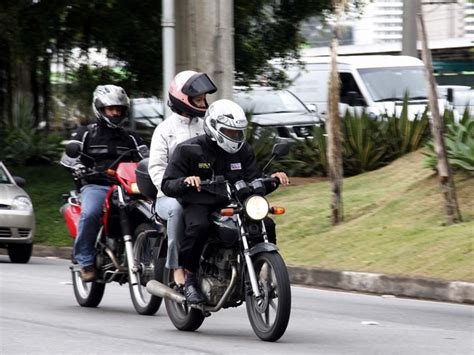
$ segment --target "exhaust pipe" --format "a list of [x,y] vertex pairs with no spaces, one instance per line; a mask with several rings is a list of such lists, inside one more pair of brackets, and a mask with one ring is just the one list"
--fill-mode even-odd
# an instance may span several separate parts
[[181,304],[185,302],[186,300],[184,295],[169,287],[155,280],[150,280],[146,286],[147,291],[151,294],[162,298],[166,298]]

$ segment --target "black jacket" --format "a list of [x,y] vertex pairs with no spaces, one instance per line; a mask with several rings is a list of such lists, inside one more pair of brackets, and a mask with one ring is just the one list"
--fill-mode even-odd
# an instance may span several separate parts
[[[209,192],[204,189],[199,192],[193,187],[187,187],[184,182],[185,178],[189,176],[199,176],[202,180],[211,178],[214,173],[215,176],[222,175],[227,180],[232,183],[241,180],[249,182],[261,176],[261,174],[258,168],[253,148],[246,141],[238,152],[234,154],[227,153],[206,135],[201,135],[183,142],[177,146],[171,158],[164,174],[161,187],[163,192],[170,197],[176,198],[183,204],[191,203],[202,204],[215,204],[219,205],[227,203],[221,198],[223,193],[219,191]],[[196,144],[201,146],[203,150],[203,154],[202,159],[196,156],[188,157],[184,156],[182,148],[183,144]]]
[[[75,159],[68,158],[65,154],[61,160],[61,164],[69,168],[74,168],[75,165],[82,164],[97,171],[104,171],[122,154],[131,149],[136,149],[136,152],[129,152],[124,155],[123,161],[139,161],[149,156],[149,152],[148,148],[142,139],[136,133],[126,131],[121,128],[112,128],[94,123],[87,126],[82,126],[72,133],[71,140],[80,143],[82,147],[82,152],[94,159],[90,159],[82,155]],[[109,185],[109,181],[105,175],[98,175],[85,178],[80,181],[82,185],[88,184]]]

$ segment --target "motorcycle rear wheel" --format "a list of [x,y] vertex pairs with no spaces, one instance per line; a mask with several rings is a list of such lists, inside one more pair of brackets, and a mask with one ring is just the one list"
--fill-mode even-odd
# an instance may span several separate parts
[[146,231],[153,231],[154,227],[149,223],[143,223],[136,228],[134,233],[135,237],[135,241],[133,248],[134,259],[140,269],[135,274],[137,278],[138,285],[133,286],[129,281],[129,286],[132,302],[137,313],[144,315],[154,315],[160,307],[162,302],[162,298],[151,294],[147,292],[146,287],[147,282],[151,280],[155,280],[162,282],[166,258],[159,258],[157,244],[157,237],[150,237],[146,235]]
[[[187,331],[194,331],[198,329],[202,324],[204,320],[204,314],[200,310],[192,308],[183,304],[177,303],[169,299],[165,299],[165,303],[168,315],[171,321],[178,330]],[[173,270],[165,268],[164,279],[165,279],[164,283],[167,285],[174,283]]]
[[248,317],[255,333],[261,340],[273,342],[277,340],[283,335],[286,330],[289,320],[291,308],[291,291],[288,273],[286,266],[281,256],[276,252],[257,254],[253,259],[253,264],[257,278],[260,293],[263,298],[259,304],[252,293],[246,295],[246,305]]
[[97,307],[100,303],[103,297],[105,289],[105,283],[89,282],[83,282],[80,276],[80,271],[71,270],[73,286],[75,297],[79,305],[83,307]]

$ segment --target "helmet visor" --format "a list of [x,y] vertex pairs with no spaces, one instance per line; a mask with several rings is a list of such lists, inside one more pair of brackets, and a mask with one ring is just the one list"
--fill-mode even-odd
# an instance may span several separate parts
[[189,97],[193,97],[204,94],[211,94],[217,91],[216,87],[209,77],[204,73],[197,73],[190,78],[185,84],[182,89],[182,92]]
[[245,140],[245,133],[243,129],[236,129],[224,127],[221,127],[219,130],[220,133],[228,139],[234,142],[241,142]]

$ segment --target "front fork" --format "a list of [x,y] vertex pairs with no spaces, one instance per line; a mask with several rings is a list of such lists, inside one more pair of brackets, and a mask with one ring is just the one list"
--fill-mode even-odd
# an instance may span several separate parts
[[134,260],[133,249],[133,241],[131,233],[129,220],[128,216],[127,209],[122,188],[118,187],[117,191],[118,195],[120,215],[120,220],[123,237],[124,242],[128,268],[129,272],[129,280],[132,286],[135,287],[138,285],[138,280],[136,274],[138,270]]
[[[259,305],[263,302],[263,297],[261,296],[254,267],[250,254],[250,250],[248,244],[247,237],[248,233],[243,226],[241,219],[239,215],[237,215],[238,223],[240,227],[241,234],[241,238],[244,249],[244,256],[252,288],[252,291],[256,300]],[[264,240],[267,241],[265,225],[262,221],[262,232],[264,236]]]

